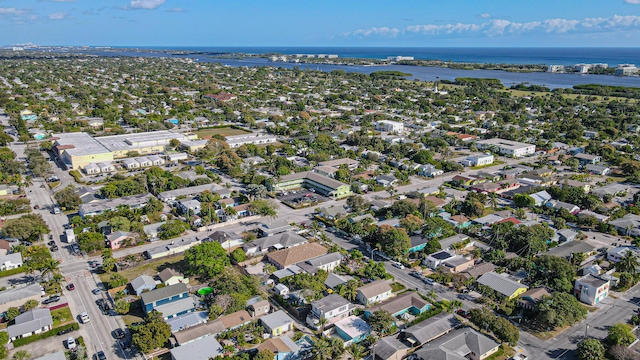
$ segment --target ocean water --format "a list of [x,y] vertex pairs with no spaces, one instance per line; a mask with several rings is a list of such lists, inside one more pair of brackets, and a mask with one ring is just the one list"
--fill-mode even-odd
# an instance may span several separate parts
[[413,56],[417,59],[449,61],[457,62],[519,64],[572,65],[580,63],[606,63],[612,66],[624,63],[640,64],[640,48],[508,48],[451,48],[371,47],[215,47],[137,47],[143,49],[182,50],[225,53],[232,52],[237,52],[253,54],[278,53],[287,54],[336,54],[340,57],[347,58],[358,58],[385,59],[390,56]]

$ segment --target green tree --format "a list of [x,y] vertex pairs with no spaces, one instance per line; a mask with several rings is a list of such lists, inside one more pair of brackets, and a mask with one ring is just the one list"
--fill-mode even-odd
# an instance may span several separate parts
[[627,251],[623,257],[616,265],[617,269],[621,272],[627,272],[631,274],[635,274],[639,265],[638,261],[633,251]]
[[573,288],[573,281],[576,275],[575,269],[567,259],[548,255],[544,255],[534,258],[534,268],[531,270],[530,275],[532,282],[537,285],[545,285],[557,291],[568,292]]
[[16,360],[27,360],[31,358],[31,354],[25,350],[18,350],[15,354],[14,352],[13,359]]
[[142,324],[138,325],[130,326],[132,334],[132,343],[144,354],[148,353],[155,349],[162,347],[168,340],[171,334],[171,327],[165,322],[160,313],[154,311],[149,313]]
[[353,343],[347,347],[347,352],[352,356],[350,357],[354,360],[361,360],[364,356],[365,351],[364,347],[356,343]]
[[251,213],[263,216],[272,217],[277,217],[277,205],[269,200],[262,199],[251,202],[249,208]]
[[40,214],[28,214],[18,218],[6,220],[2,231],[7,237],[16,238],[25,241],[33,242],[38,241],[41,235],[49,233],[50,229]]
[[76,190],[72,185],[68,185],[67,187],[55,193],[54,197],[60,206],[66,209],[76,209],[82,202]]
[[526,207],[533,208],[535,205],[535,201],[530,195],[524,194],[516,194],[513,199],[514,203],[518,208],[522,208]]
[[385,310],[378,310],[373,313],[369,318],[369,323],[373,331],[374,331],[380,336],[388,330],[395,324],[395,320],[392,314]]
[[130,309],[130,302],[125,299],[119,299],[115,301],[114,305],[114,309],[118,314],[123,315],[128,314]]
[[608,335],[606,339],[607,342],[612,345],[630,345],[634,340],[635,342],[635,337],[632,332],[630,327],[626,324],[622,323],[618,323],[608,328]]
[[109,280],[108,285],[111,289],[126,285],[128,281],[124,276],[118,273],[114,273],[110,275],[110,279]]
[[586,339],[580,342],[577,347],[577,355],[579,360],[600,360],[604,359],[605,351],[604,347],[600,340],[592,338],[590,339]]
[[8,354],[8,352],[5,345],[7,344],[9,339],[8,334],[7,332],[3,331],[4,332],[0,332],[0,360],[3,360],[7,358]]
[[239,263],[245,261],[246,257],[246,255],[242,248],[237,248],[231,252],[231,258],[234,262],[235,263]]
[[329,343],[325,338],[321,337],[316,341],[312,344],[311,352],[316,360],[328,360],[332,359],[331,347]]
[[7,309],[5,318],[10,322],[15,319],[19,314],[20,316],[20,310],[16,307],[11,307]]
[[183,221],[179,220],[171,220],[168,221],[160,227],[159,237],[164,240],[173,238],[177,237],[183,233],[188,229],[188,224]]
[[24,310],[27,311],[37,308],[39,306],[39,302],[36,300],[35,300],[31,299],[33,300],[28,300],[23,306]]
[[105,239],[103,234],[95,232],[84,232],[77,235],[76,239],[78,243],[78,247],[83,251],[89,253],[101,250],[105,248]]
[[265,350],[261,350],[256,353],[252,360],[273,360],[275,356],[269,349],[263,349]]
[[420,230],[423,224],[423,221],[417,216],[412,214],[408,214],[405,218],[400,220],[400,224],[407,232],[411,233],[416,232]]
[[120,216],[111,217],[108,221],[109,226],[111,226],[113,231],[120,231],[127,232],[130,230],[131,224],[130,220],[124,217]]
[[230,263],[225,251],[218,242],[207,242],[195,246],[186,251],[185,256],[185,260],[187,267],[189,273],[198,275],[206,279],[209,279],[221,273]]
[[346,204],[350,207],[356,212],[360,213],[361,212],[369,209],[370,205],[370,203],[365,199],[361,196],[357,195],[353,195],[348,198],[347,199]]
[[441,250],[442,248],[440,243],[436,240],[429,240],[425,246],[423,250],[424,253],[428,255],[432,254]]

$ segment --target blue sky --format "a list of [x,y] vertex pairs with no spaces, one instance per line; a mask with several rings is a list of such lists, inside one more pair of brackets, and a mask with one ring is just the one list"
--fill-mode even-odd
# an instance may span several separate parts
[[385,0],[243,0],[0,0],[0,43],[5,45],[30,42],[42,45],[147,46],[316,46],[485,47],[517,46],[526,47],[600,47],[605,46],[640,47],[640,0]]

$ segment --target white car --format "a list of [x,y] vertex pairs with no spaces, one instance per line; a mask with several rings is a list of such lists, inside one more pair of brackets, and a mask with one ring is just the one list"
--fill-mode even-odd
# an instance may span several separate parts
[[74,349],[76,346],[76,342],[74,337],[70,336],[66,341],[67,347],[69,349]]
[[88,312],[82,312],[80,315],[81,322],[84,324],[90,322],[90,319],[88,314],[86,313]]
[[405,267],[404,265],[398,262],[394,262],[393,265],[395,267],[399,269],[404,269]]

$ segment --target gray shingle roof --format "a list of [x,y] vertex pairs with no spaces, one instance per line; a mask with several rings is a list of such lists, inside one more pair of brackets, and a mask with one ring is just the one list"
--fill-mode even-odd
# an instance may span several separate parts
[[279,311],[266,315],[260,318],[260,320],[268,329],[272,330],[293,322],[293,321],[284,311],[280,310]]
[[489,272],[484,274],[478,279],[478,283],[483,285],[488,286],[494,290],[506,296],[511,296],[520,288],[528,288],[528,287],[515,281],[494,272]]
[[12,338],[39,330],[46,326],[50,326],[53,324],[51,314],[49,309],[37,308],[21,314],[15,318],[15,325],[9,326],[7,330],[10,339]]
[[418,344],[423,344],[447,333],[461,324],[453,314],[445,313],[440,313],[405,330],[405,335],[408,339],[410,337],[416,340]]
[[163,299],[177,295],[188,291],[186,284],[182,283],[177,284],[165,287],[148,292],[142,294],[141,298],[144,304],[148,304]]
[[497,348],[499,344],[487,337],[477,332],[470,328],[464,328],[449,333],[425,344],[423,348],[415,353],[417,358],[423,360],[436,360],[441,359],[454,360],[466,360],[466,357],[471,351],[481,357],[493,349]]

